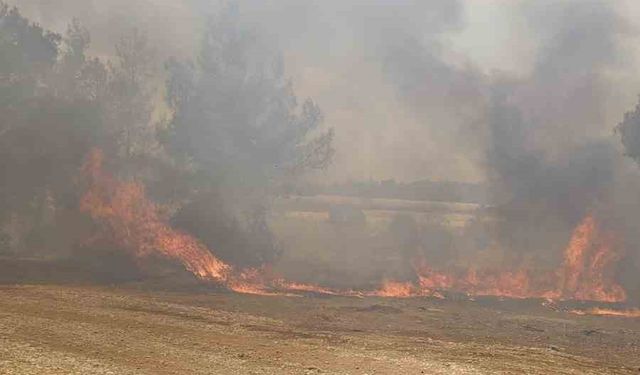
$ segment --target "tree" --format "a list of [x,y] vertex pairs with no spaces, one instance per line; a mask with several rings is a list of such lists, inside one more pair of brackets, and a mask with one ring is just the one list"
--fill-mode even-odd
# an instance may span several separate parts
[[[282,58],[268,51],[264,51],[253,36],[239,25],[236,7],[229,7],[219,18],[210,21],[205,35],[197,65],[181,63],[174,61],[169,62],[168,103],[174,113],[168,145],[173,154],[191,162],[198,171],[210,175],[224,174],[230,178],[234,177],[248,184],[263,185],[286,174],[297,173],[310,168],[322,168],[327,165],[332,154],[331,144],[332,134],[331,129],[310,139],[310,134],[319,129],[323,119],[321,111],[313,101],[307,99],[300,107],[290,81],[285,77]],[[246,176],[253,177],[247,182]]]
[[89,33],[75,18],[69,26],[66,35],[63,39],[64,45],[60,60],[57,65],[55,79],[52,86],[56,91],[56,95],[80,101],[98,108],[102,117],[104,142],[98,145],[108,154],[117,171],[124,177],[133,177],[136,173],[136,161],[151,153],[157,143],[154,124],[152,122],[152,114],[154,110],[153,85],[155,69],[154,62],[154,52],[148,43],[146,35],[137,28],[132,29],[121,37],[115,46],[115,55],[112,61],[105,62],[97,58],[87,58],[87,52],[91,39]]
[[112,125],[118,132],[119,156],[124,159],[125,164],[131,163],[133,158],[149,151],[155,138],[155,130],[152,125],[151,120],[153,110],[151,82],[153,78],[154,68],[154,53],[148,43],[146,35],[134,27],[129,34],[123,36],[116,45],[116,62],[110,66],[111,79],[110,86],[110,104],[106,112]]
[[[226,234],[235,231],[248,238],[262,237],[267,243],[272,240],[266,221],[268,199],[286,178],[298,175],[307,170],[326,167],[331,159],[333,130],[321,131],[322,113],[314,101],[308,100],[299,105],[290,80],[286,78],[282,58],[273,52],[240,22],[237,7],[232,5],[225,8],[218,17],[208,22],[197,63],[187,63],[174,60],[168,62],[167,103],[174,115],[164,139],[167,150],[180,163],[192,171],[190,203],[177,217],[177,222],[194,230],[192,223],[208,223],[212,226],[242,226],[242,230],[233,229],[223,230],[213,238],[203,239],[228,259],[237,262],[256,263],[272,259],[276,251],[272,245],[258,241],[255,247],[273,250],[264,252],[258,249],[242,250],[255,246],[234,244],[235,248],[221,249],[220,245]],[[216,230],[201,228],[197,232],[212,233]]]
[[[75,209],[78,192],[73,182],[84,155],[91,146],[98,143],[96,135],[101,127],[98,111],[93,107],[68,95],[69,90],[62,85],[62,65],[68,62],[59,58],[64,38],[56,34],[46,31],[24,18],[16,8],[9,8],[4,4],[0,4],[0,182],[0,226],[4,229],[9,223],[14,227],[20,227],[25,241],[30,241],[30,249],[47,246],[46,241],[40,241],[43,228],[53,228],[56,216],[60,213]],[[54,237],[49,237],[49,245],[53,245]]]
[[63,39],[64,45],[61,52],[61,56],[56,71],[55,79],[52,86],[57,90],[57,94],[69,97],[81,97],[82,93],[79,89],[78,82],[79,75],[87,62],[86,51],[91,41],[89,33],[80,23],[79,20],[74,18],[68,26],[66,35]]
[[0,56],[0,76],[5,80],[25,74],[29,75],[38,72],[44,72],[54,64],[58,55],[58,46],[61,40],[60,35],[43,30],[39,25],[31,23],[21,15],[18,9],[14,7],[10,8],[6,3],[0,1],[0,48],[3,52]]
[[[64,37],[44,30],[23,17],[17,9],[0,3],[0,182],[0,232],[8,226],[27,228],[12,237],[24,237],[11,243],[23,243],[25,249],[50,248],[61,235],[60,229],[64,223],[78,221],[77,203],[82,191],[76,182],[79,168],[89,150],[95,147],[102,148],[110,158],[113,168],[122,175],[131,176],[134,172],[132,157],[147,151],[147,142],[153,142],[156,136],[150,129],[150,120],[153,109],[149,91],[151,55],[143,34],[135,30],[118,43],[115,64],[109,64],[86,55],[91,40],[88,32],[75,18],[70,24]],[[57,220],[58,216],[64,216],[64,220]]]
[[59,35],[45,31],[37,25],[31,23],[21,15],[17,8],[10,8],[4,2],[0,1],[0,105],[4,110],[0,120],[0,137],[11,129],[13,116],[17,113],[11,109],[34,94],[39,84],[55,63],[58,56],[58,47],[61,39]]
[[620,134],[622,143],[625,149],[626,155],[632,158],[638,163],[640,163],[640,99],[634,110],[625,113],[623,121],[616,127],[616,131]]

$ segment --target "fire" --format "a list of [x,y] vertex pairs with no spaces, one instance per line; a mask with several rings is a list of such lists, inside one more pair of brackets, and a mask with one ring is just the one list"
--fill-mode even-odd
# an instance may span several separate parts
[[412,297],[420,295],[419,292],[412,283],[408,282],[402,282],[390,281],[386,280],[388,281],[384,281],[382,287],[378,290],[371,293],[368,295],[383,297]]
[[138,258],[156,253],[181,262],[185,268],[201,279],[220,281],[226,280],[231,270],[230,266],[213,256],[204,245],[189,235],[171,228],[159,214],[159,208],[147,199],[142,185],[134,182],[124,183],[117,180],[103,170],[103,153],[94,149],[83,166],[83,174],[88,178],[89,188],[79,203],[81,210],[88,213],[95,220],[104,224],[103,227],[109,232],[109,238]]
[[580,277],[582,273],[585,260],[585,253],[589,246],[595,230],[595,222],[592,217],[587,217],[574,231],[573,235],[569,244],[565,251],[564,273],[563,288],[566,291],[577,290]]
[[340,291],[311,284],[299,283],[288,281],[284,279],[275,280],[275,284],[281,289],[297,292],[303,292],[323,294],[330,295],[356,295],[356,292],[348,291]]
[[565,252],[565,260],[563,274],[562,297],[566,299],[587,300],[610,302],[618,302],[626,300],[626,291],[613,279],[613,272],[622,255],[616,251],[615,240],[613,233],[601,230],[592,216],[587,216],[574,232],[573,236]]
[[571,310],[570,312],[574,314],[581,315],[609,316],[623,317],[630,318],[640,318],[640,309],[618,310],[606,308],[591,308],[593,309],[581,310]]
[[621,256],[616,247],[613,234],[600,229],[594,217],[589,214],[575,229],[564,254],[564,263],[559,269],[552,273],[534,275],[530,270],[520,269],[513,271],[498,271],[469,269],[461,275],[435,271],[423,263],[416,267],[420,282],[420,295],[427,295],[438,290],[452,290],[474,296],[496,296],[514,298],[534,298],[587,300],[607,302],[620,302],[626,300],[626,292],[613,278],[615,267]]
[[548,300],[565,299],[617,302],[626,300],[626,293],[613,277],[616,264],[621,258],[614,234],[601,228],[595,218],[588,214],[576,228],[564,253],[564,263],[554,272],[540,274],[524,268],[510,271],[469,269],[465,271],[439,271],[431,268],[424,262],[415,262],[416,282],[384,281],[378,290],[370,291],[338,290],[315,285],[292,282],[272,274],[267,267],[238,270],[219,259],[202,243],[188,234],[172,228],[162,214],[162,208],[148,199],[143,186],[136,182],[123,182],[106,172],[103,167],[103,154],[98,150],[91,152],[84,165],[82,171],[87,183],[87,190],[80,203],[81,210],[89,214],[102,228],[108,238],[140,260],[154,254],[178,261],[199,279],[223,284],[235,292],[268,295],[289,295],[293,292],[308,292],[348,296],[409,297],[427,296],[442,298],[442,292],[449,291],[475,296],[496,296],[512,298],[543,298]]
[[[103,167],[104,156],[100,150],[93,150],[82,168],[88,187],[80,203],[81,210],[87,213],[97,222],[101,223],[106,236],[117,245],[130,252],[135,258],[142,259],[151,255],[158,255],[181,262],[186,269],[202,280],[222,283],[235,292],[266,295],[289,294],[280,290],[312,290],[317,288],[300,284],[287,283],[272,276],[266,267],[237,270],[215,257],[209,249],[194,237],[170,227],[165,218],[160,213],[162,209],[147,198],[143,187],[140,183],[120,181],[105,171]],[[318,287],[320,293],[329,291]]]
[[452,272],[446,273],[436,271],[423,264],[415,268],[419,278],[420,295],[434,295],[443,290],[448,290],[466,294],[470,296],[496,296],[512,298],[556,298],[560,294],[547,281],[549,275],[542,275],[546,277],[533,277],[530,271],[523,269],[512,271],[488,270],[479,270],[472,268],[465,271],[461,274]]

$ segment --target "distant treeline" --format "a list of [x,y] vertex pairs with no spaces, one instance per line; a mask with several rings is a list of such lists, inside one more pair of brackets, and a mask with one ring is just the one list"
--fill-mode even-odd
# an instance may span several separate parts
[[405,183],[390,180],[376,181],[349,182],[325,185],[319,184],[310,184],[300,185],[293,190],[295,194],[306,196],[315,195],[329,195],[352,196],[371,198],[399,199],[425,201],[458,202],[466,203],[487,204],[488,188],[482,184],[442,181],[423,180]]

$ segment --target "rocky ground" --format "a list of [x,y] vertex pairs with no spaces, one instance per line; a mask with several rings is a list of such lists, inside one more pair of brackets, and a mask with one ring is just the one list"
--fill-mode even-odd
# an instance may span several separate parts
[[7,374],[638,374],[640,366],[640,320],[622,318],[578,316],[544,307],[537,301],[444,301],[433,299],[396,299],[321,297],[269,297],[240,295],[214,290],[165,292],[132,286],[114,288],[78,286],[2,286],[0,290],[0,373]]

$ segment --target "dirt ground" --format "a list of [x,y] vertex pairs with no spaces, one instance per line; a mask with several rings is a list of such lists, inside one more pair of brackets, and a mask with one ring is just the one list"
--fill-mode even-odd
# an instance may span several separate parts
[[0,291],[0,373],[5,374],[636,374],[640,372],[640,320],[620,318],[579,316],[541,306],[539,301],[460,301],[429,299],[392,299],[309,296],[301,297],[271,297],[240,295],[213,290],[167,292],[132,286],[112,288],[88,286],[1,286]]

